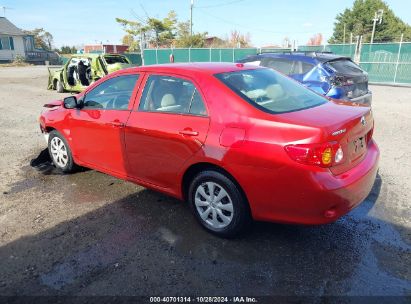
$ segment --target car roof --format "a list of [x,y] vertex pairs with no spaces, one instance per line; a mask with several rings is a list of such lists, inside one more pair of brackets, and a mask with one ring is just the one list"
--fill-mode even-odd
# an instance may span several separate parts
[[100,56],[100,55],[105,56],[107,55],[112,56],[124,56],[123,54],[119,54],[101,53],[84,53],[80,54],[72,54],[71,53],[70,58],[96,58]]
[[159,72],[168,73],[187,74],[196,73],[207,74],[212,75],[221,73],[239,71],[243,70],[258,69],[263,68],[261,67],[238,63],[229,63],[207,62],[196,62],[194,63],[179,63],[161,64],[128,68],[126,69],[115,72],[116,73],[148,72]]
[[[342,59],[352,60],[348,57],[347,57],[330,53],[322,52],[291,52],[287,53],[262,53],[255,56],[261,57],[274,58],[283,58],[291,60],[297,60],[309,63],[315,64]],[[250,56],[251,59],[254,56]]]

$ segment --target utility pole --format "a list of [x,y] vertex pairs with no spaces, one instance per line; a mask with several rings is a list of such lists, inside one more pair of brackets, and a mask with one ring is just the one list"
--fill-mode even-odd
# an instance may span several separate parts
[[370,43],[373,44],[375,32],[377,20],[378,21],[380,25],[382,22],[382,18],[384,10],[383,9],[379,9],[379,10],[375,12],[374,18],[372,19],[373,21],[373,27],[372,32],[371,39]]
[[343,36],[343,43],[344,45],[346,41],[345,36],[346,38],[346,23],[344,23]]
[[2,6],[0,6],[0,7],[3,11],[3,17],[6,17],[6,10],[10,10],[13,8]]
[[399,63],[400,61],[400,57],[401,51],[403,40],[403,34],[401,34],[400,42],[399,46],[399,50],[398,51],[396,64],[394,78],[394,83],[396,83],[397,76]]
[[193,8],[194,0],[191,0],[190,11],[190,36],[194,35],[193,34]]
[[140,28],[140,53],[142,61],[142,65],[146,64],[145,63],[144,52],[145,44],[144,33]]

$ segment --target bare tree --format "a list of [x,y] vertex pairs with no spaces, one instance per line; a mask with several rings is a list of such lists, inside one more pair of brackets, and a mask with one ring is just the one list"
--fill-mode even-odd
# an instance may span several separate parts
[[313,35],[309,40],[308,39],[307,45],[315,46],[322,45],[323,39],[323,35],[320,33]]

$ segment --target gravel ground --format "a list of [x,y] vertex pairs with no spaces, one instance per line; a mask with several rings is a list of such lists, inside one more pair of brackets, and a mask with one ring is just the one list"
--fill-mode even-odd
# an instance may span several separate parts
[[372,192],[362,205],[335,223],[317,227],[307,227],[262,223],[256,223],[249,232],[239,239],[225,240],[217,238],[203,231],[194,220],[185,204],[174,199],[92,170],[87,170],[71,175],[61,175],[49,164],[44,141],[39,130],[37,119],[43,103],[65,96],[46,90],[47,72],[46,67],[30,67],[12,68],[0,67],[0,247],[0,295],[257,295],[360,295],[411,296],[411,131],[411,88],[371,86],[374,94],[373,107],[376,124],[375,137],[381,149],[380,171]]

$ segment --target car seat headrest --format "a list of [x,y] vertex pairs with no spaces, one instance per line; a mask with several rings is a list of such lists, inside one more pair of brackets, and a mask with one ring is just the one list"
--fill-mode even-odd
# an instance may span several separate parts
[[176,103],[175,97],[171,94],[166,94],[162,97],[161,102],[161,107],[167,107],[175,105]]

